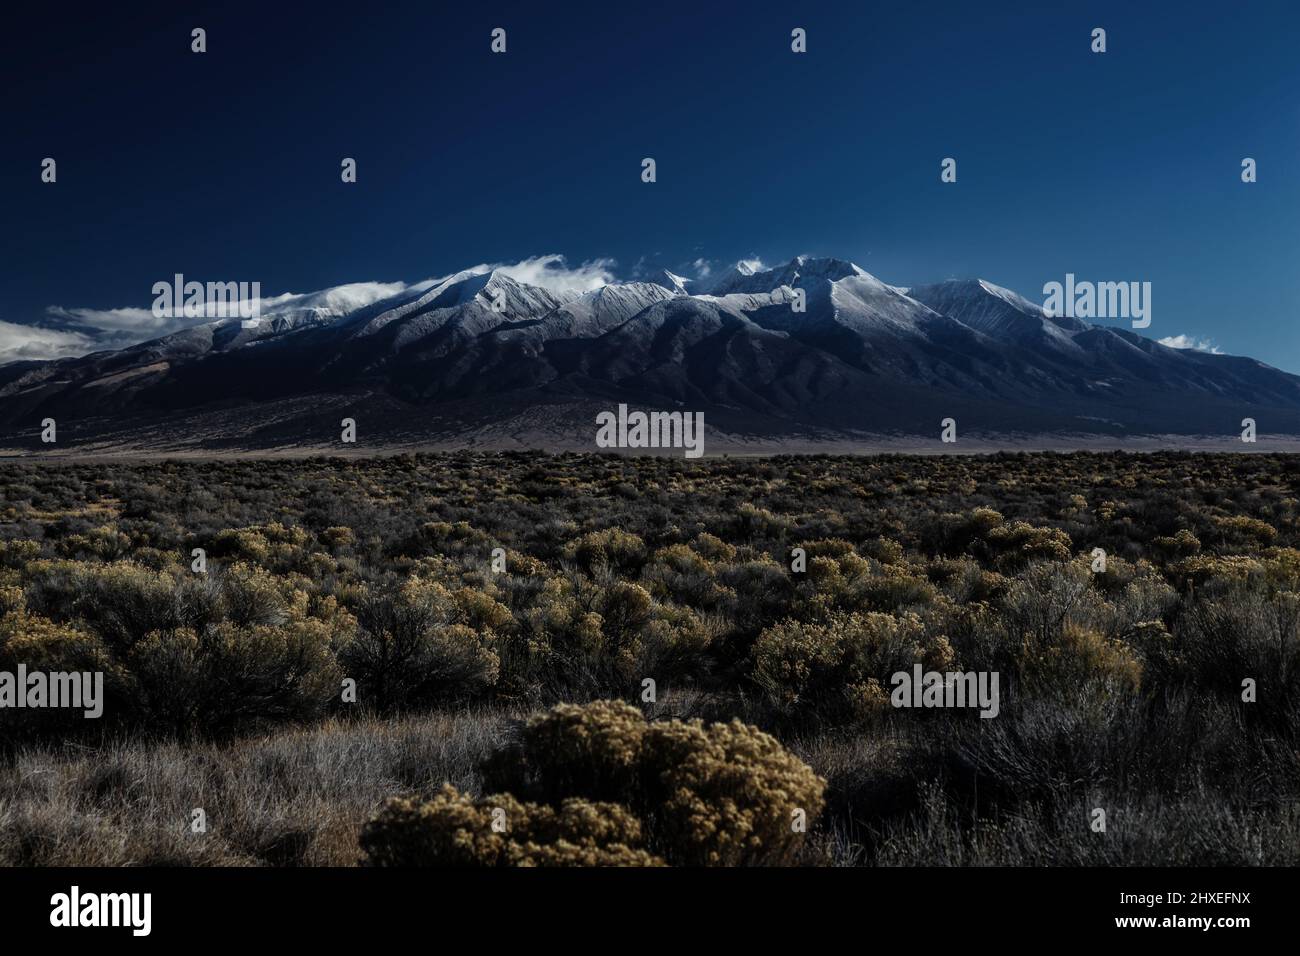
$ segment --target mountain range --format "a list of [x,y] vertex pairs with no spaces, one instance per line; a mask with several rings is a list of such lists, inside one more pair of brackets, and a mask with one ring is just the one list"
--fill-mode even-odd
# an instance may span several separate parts
[[704,282],[664,272],[648,281],[613,282],[592,291],[562,292],[525,283],[496,268],[473,268],[359,307],[340,308],[330,296],[301,297],[265,311],[254,329],[233,318],[207,322],[131,347],[47,362],[15,362],[0,367],[0,448],[40,448],[41,420],[55,418],[61,448],[149,451],[326,448],[338,445],[342,417],[355,418],[358,448],[476,446],[591,449],[597,412],[624,403],[640,409],[702,411],[709,433],[772,448],[830,446],[909,437],[938,445],[941,419],[955,418],[959,436],[1049,436],[1121,442],[1143,435],[1239,437],[1243,418],[1255,418],[1261,433],[1300,434],[1300,378],[1253,359],[1166,346],[1115,323],[1053,317],[1020,294],[979,279],[905,288],[888,285],[846,260],[801,256],[772,269],[737,266]]

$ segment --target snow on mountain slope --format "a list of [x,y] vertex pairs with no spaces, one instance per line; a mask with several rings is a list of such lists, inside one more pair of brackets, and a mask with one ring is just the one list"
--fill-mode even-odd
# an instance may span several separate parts
[[771,292],[782,287],[791,287],[817,279],[833,282],[853,276],[863,276],[867,274],[853,263],[833,258],[817,258],[800,255],[780,267],[758,271],[746,263],[739,263],[705,288],[698,291],[714,296],[723,296],[735,293],[756,293]]
[[1222,429],[1255,411],[1274,422],[1293,414],[1300,432],[1300,379],[1251,359],[1172,349],[1123,327],[1048,316],[1034,302],[987,281],[963,280],[906,288],[886,284],[847,260],[801,256],[768,269],[742,263],[707,283],[666,272],[645,282],[607,282],[585,292],[535,286],[501,268],[477,267],[396,291],[366,283],[268,300],[257,328],[232,320],[205,323],[129,348],[0,371],[0,424],[10,427],[47,414],[115,422],[244,407],[254,421],[269,402],[310,405],[309,395],[338,402],[369,395],[422,408],[469,401],[488,419],[504,404],[561,395],[567,400],[707,404],[761,430],[778,421],[813,428],[933,428],[938,416],[961,412],[986,427],[1033,429]]
[[[408,320],[393,340],[393,348],[406,353],[389,360],[401,367],[417,363],[412,373],[399,373],[399,378],[411,380],[412,386],[422,397],[482,394],[498,389],[540,385],[559,378],[568,342],[590,342],[656,303],[676,297],[673,292],[655,283],[612,283],[561,304],[554,304],[552,299],[515,294],[502,297],[507,304],[503,312],[484,311],[481,302],[473,302],[469,311],[462,307],[450,313],[440,310]],[[419,330],[418,348],[411,348],[410,337]],[[442,323],[433,333],[426,326],[432,320]]]
[[563,304],[545,316],[538,325],[538,330],[547,337],[595,337],[623,323],[639,312],[661,301],[683,294],[658,283],[644,282],[610,284]]
[[550,291],[517,281],[499,270],[471,269],[451,276],[437,283],[418,298],[403,302],[369,319],[359,331],[362,336],[375,335],[394,323],[410,324],[413,328],[401,337],[407,340],[439,327],[458,316],[477,316],[480,330],[505,321],[542,315],[561,304],[562,299]]
[[1079,348],[1071,336],[1088,328],[1081,320],[1065,317],[1049,317],[1042,308],[1013,292],[983,280],[956,280],[911,289],[908,295],[930,307],[996,339],[1018,343],[1047,346],[1068,354],[1078,354]]
[[689,287],[694,284],[694,280],[677,275],[667,270],[663,270],[657,275],[647,280],[663,287],[676,294],[690,294]]

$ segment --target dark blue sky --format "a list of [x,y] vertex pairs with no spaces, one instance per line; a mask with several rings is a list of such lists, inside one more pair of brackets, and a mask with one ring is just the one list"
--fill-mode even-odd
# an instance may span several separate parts
[[[354,4],[212,4],[177,10],[132,3],[9,14],[3,33],[3,268],[0,274],[0,322],[38,319],[48,307],[148,307],[152,283],[178,272],[203,280],[260,280],[264,293],[303,292],[351,281],[420,279],[477,263],[561,252],[572,262],[613,256],[626,276],[640,259],[681,272],[696,257],[722,262],[755,255],[771,263],[801,252],[848,257],[886,281],[903,285],[977,274],[1041,301],[1042,283],[1065,277],[1153,282],[1151,335],[1210,338],[1218,347],[1300,372],[1297,259],[1300,254],[1300,13],[1295,3],[694,3]],[[958,159],[958,183],[941,184],[938,165],[947,155]],[[207,28],[209,53],[189,53],[191,27]],[[357,157],[359,183],[340,183],[341,157]],[[59,160],[57,185],[39,183],[42,157]],[[489,31],[506,27],[510,52],[490,54]],[[790,53],[790,30],[807,28],[809,53]],[[1108,29],[1108,53],[1090,53],[1090,30]],[[658,183],[640,183],[643,156],[658,160]],[[1258,160],[1259,183],[1241,184],[1240,161]]]

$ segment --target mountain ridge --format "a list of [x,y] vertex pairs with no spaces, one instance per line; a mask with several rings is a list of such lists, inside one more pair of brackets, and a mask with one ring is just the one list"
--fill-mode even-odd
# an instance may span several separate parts
[[[22,362],[0,367],[0,445],[35,448],[41,420],[55,417],[62,432],[92,443],[112,434],[120,447],[174,441],[181,447],[279,447],[299,428],[303,441],[331,441],[312,409],[349,409],[379,445],[403,442],[419,442],[421,432],[445,437],[489,427],[503,427],[528,409],[608,406],[612,403],[697,410],[741,433],[784,439],[872,434],[937,436],[943,417],[980,433],[1084,434],[1116,439],[1153,434],[1236,435],[1244,418],[1257,418],[1261,430],[1300,434],[1300,378],[1249,358],[1171,348],[1124,328],[1049,315],[1028,298],[984,279],[969,279],[903,288],[887,284],[848,260],[800,256],[770,269],[741,263],[707,283],[666,272],[645,281],[610,282],[586,291],[529,284],[499,267],[474,267],[350,309],[344,295],[325,290],[272,306],[253,329],[235,320],[213,320],[126,348],[45,362]],[[575,441],[595,429],[563,418]],[[188,436],[166,435],[182,419]],[[268,420],[279,423],[273,437],[263,434]]]

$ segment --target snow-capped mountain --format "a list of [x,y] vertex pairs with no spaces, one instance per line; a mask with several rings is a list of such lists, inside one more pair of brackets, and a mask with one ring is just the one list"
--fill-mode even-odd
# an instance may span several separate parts
[[328,445],[326,422],[345,409],[377,443],[418,444],[422,438],[496,427],[521,434],[584,433],[589,410],[615,404],[702,410],[720,427],[755,435],[937,434],[941,418],[954,417],[968,432],[1049,434],[1235,434],[1243,417],[1256,418],[1262,431],[1300,433],[1300,379],[1252,359],[1169,348],[1121,326],[1048,316],[1035,302],[984,280],[962,280],[905,289],[887,284],[844,259],[799,257],[769,270],[742,263],[705,284],[665,272],[644,282],[611,282],[591,291],[542,289],[489,266],[469,269],[377,299],[353,286],[267,301],[256,329],[231,319],[205,323],[130,348],[57,361],[0,366],[0,427],[18,444],[52,416],[71,437],[120,436],[119,444],[170,442],[179,422],[198,446]]

